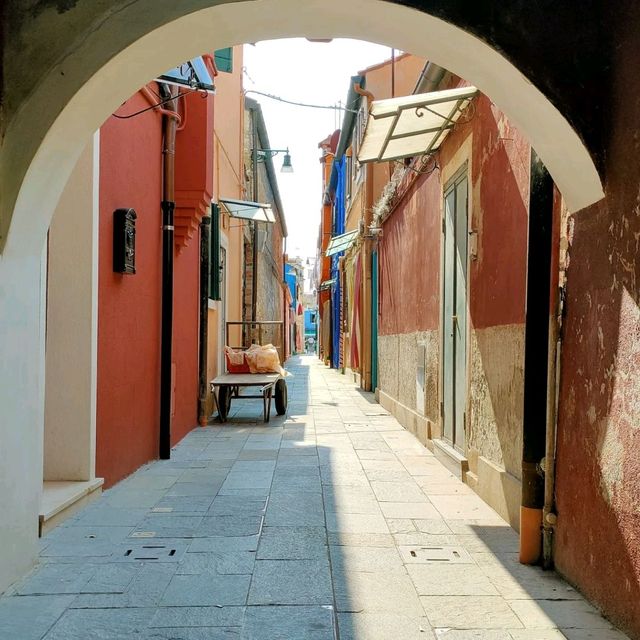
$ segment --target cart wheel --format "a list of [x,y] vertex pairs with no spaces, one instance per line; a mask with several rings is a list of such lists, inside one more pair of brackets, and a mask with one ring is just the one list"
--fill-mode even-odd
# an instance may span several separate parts
[[218,408],[219,418],[222,423],[226,421],[231,407],[232,389],[229,385],[220,385],[218,393]]
[[286,382],[284,379],[280,379],[276,382],[275,389],[275,404],[277,415],[283,415],[286,413],[288,401],[288,394]]

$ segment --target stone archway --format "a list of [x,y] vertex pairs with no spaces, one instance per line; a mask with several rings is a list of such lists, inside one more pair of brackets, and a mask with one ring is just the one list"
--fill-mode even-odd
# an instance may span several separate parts
[[[0,484],[7,489],[1,507],[10,525],[0,528],[0,564],[6,568],[0,579],[0,591],[27,570],[37,551],[34,523],[41,488],[44,358],[41,252],[54,208],[76,161],[93,132],[121,102],[156,74],[204,51],[249,41],[293,36],[324,37],[352,37],[386,44],[424,56],[469,80],[490,97],[528,137],[548,167],[573,211],[602,198],[602,185],[593,157],[598,151],[587,147],[571,123],[578,122],[574,114],[564,114],[548,96],[551,88],[537,89],[533,77],[497,49],[508,51],[480,27],[473,36],[470,25],[455,26],[457,16],[447,13],[448,2],[422,2],[423,11],[385,0],[239,0],[185,0],[181,3],[147,0],[91,3],[68,0],[14,1],[30,19],[14,25],[4,54],[16,62],[5,74],[0,175],[0,404],[3,416],[0,425]],[[543,39],[544,16],[539,18],[537,36]],[[519,60],[514,42],[510,59]],[[509,10],[496,1],[496,12]]]
[[[123,100],[160,71],[211,48],[213,42],[217,48],[245,42],[294,36],[325,37],[350,37],[387,44],[426,57],[475,84],[526,134],[546,164],[572,210],[580,209],[603,197],[601,182],[589,150],[566,118],[523,72],[485,41],[463,29],[427,13],[382,0],[357,0],[347,3],[336,0],[313,0],[302,5],[294,0],[219,1],[193,2],[180,3],[180,9],[158,8],[153,2],[138,2],[96,17],[75,42],[70,40],[60,59],[17,105],[8,100],[8,122],[0,154],[0,248],[5,244],[11,226],[10,242],[41,242],[53,209],[74,163],[88,138]],[[88,11],[80,7],[69,10],[69,14]],[[46,11],[37,20],[46,20]]]

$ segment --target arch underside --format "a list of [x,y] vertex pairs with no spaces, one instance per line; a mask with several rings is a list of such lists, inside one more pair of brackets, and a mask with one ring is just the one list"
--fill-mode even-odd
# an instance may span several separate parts
[[[300,0],[268,0],[208,2],[192,0],[180,3],[179,16],[175,4],[163,9],[150,0],[127,4],[68,41],[67,49],[20,103],[6,129],[0,153],[0,251],[39,251],[60,193],[89,137],[122,102],[153,77],[183,61],[210,50],[247,42],[298,36],[316,38],[347,37],[371,41],[405,50],[434,61],[477,86],[522,130],[545,163],[572,212],[603,198],[602,184],[590,152],[567,119],[511,62],[482,40],[459,27],[419,10],[381,0],[307,0],[301,8]],[[36,19],[64,20],[66,14],[49,9]],[[31,44],[46,48],[45,42]],[[307,82],[322,82],[311,77]]]

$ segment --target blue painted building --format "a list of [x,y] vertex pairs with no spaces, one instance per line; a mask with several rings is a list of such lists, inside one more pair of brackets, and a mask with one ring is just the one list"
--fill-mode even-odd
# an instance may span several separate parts
[[331,177],[327,193],[333,204],[332,240],[326,254],[331,256],[331,366],[335,368],[341,368],[343,364],[342,342],[341,338],[343,327],[342,311],[343,307],[342,275],[339,265],[342,257],[352,238],[347,237],[358,233],[345,234],[346,215],[347,171],[347,159],[345,154],[351,143],[351,139],[355,124],[355,115],[359,109],[362,96],[354,90],[354,85],[364,87],[365,80],[364,76],[352,76],[347,99],[347,106],[332,168]]

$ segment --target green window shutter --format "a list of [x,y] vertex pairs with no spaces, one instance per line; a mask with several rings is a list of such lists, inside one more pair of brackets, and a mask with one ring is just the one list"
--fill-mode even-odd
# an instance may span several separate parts
[[209,293],[209,298],[213,300],[221,300],[220,291],[220,279],[221,275],[220,270],[220,212],[219,205],[212,203],[211,210],[211,223],[210,246]]
[[214,58],[216,67],[218,71],[223,72],[232,73],[233,69],[233,47],[228,47],[230,48],[219,49],[214,52]]

